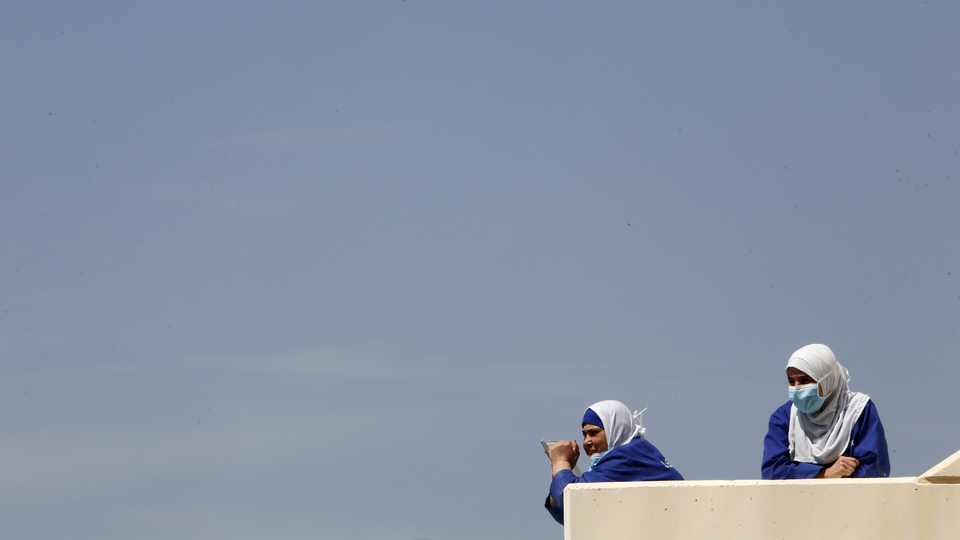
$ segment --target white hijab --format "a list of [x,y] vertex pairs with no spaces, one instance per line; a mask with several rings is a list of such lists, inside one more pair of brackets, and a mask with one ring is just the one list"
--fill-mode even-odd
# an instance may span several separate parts
[[801,413],[794,404],[791,408],[788,440],[792,460],[821,465],[832,463],[843,454],[850,442],[852,429],[870,398],[866,394],[850,391],[848,387],[849,373],[836,359],[834,354],[827,346],[820,344],[810,344],[794,352],[787,364],[787,368],[793,367],[807,374],[821,385],[825,400],[820,410],[812,414]]
[[588,408],[593,410],[601,420],[607,437],[608,450],[624,445],[636,437],[644,438],[646,430],[642,424],[642,412],[632,414],[627,406],[617,400],[605,400],[592,405]]

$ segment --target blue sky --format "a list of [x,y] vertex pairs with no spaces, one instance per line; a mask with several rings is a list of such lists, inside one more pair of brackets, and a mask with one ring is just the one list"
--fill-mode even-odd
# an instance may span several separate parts
[[645,413],[648,437],[688,479],[757,479],[767,418],[787,397],[783,368],[791,352],[808,343],[826,342],[852,374],[851,388],[872,395],[886,428],[894,476],[916,476],[960,448],[952,414],[960,381],[960,129],[960,7],[950,2],[583,2],[395,2],[7,3],[0,11],[0,352],[0,535],[6,538],[145,539],[355,538],[364,540],[557,538],[562,532],[542,508],[550,475],[539,439],[578,437],[581,411],[596,400],[616,398]]

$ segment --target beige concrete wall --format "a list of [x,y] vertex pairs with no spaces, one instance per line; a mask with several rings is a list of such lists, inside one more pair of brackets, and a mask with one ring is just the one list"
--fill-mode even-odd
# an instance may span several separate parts
[[960,540],[960,483],[953,483],[960,460],[959,452],[921,477],[879,479],[709,481],[614,483],[569,485],[565,493],[565,540],[743,539],[779,540],[846,539],[892,539]]

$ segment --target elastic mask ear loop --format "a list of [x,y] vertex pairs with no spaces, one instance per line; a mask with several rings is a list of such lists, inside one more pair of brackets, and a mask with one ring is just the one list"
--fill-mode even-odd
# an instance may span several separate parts
[[645,438],[646,429],[643,425],[642,418],[643,412],[647,410],[647,408],[645,408],[638,412],[634,411],[632,418],[635,425],[640,428],[639,432],[640,438]]
[[831,376],[835,370],[838,377],[835,381],[832,389],[823,388],[823,393],[822,398],[826,399],[831,393],[835,394],[841,386],[838,380],[843,379],[849,387],[850,376],[849,371],[841,364],[837,362],[836,367],[827,374],[822,377],[823,380],[817,380],[818,388],[818,394],[819,396],[819,391],[823,386],[823,381],[832,379]]

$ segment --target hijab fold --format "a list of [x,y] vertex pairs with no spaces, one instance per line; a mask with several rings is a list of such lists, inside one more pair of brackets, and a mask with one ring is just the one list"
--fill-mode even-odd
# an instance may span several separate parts
[[794,352],[787,364],[787,368],[796,368],[816,380],[822,389],[825,400],[820,410],[812,414],[800,412],[794,404],[791,408],[788,441],[792,460],[821,465],[828,465],[840,457],[849,445],[853,427],[870,398],[866,394],[850,391],[848,386],[849,372],[837,361],[833,352],[824,344],[810,344]]
[[593,411],[599,418],[606,433],[608,450],[624,445],[636,437],[644,438],[646,431],[642,423],[642,415],[638,421],[637,417],[642,413],[632,414],[627,406],[617,400],[607,400],[593,404],[587,409]]

